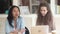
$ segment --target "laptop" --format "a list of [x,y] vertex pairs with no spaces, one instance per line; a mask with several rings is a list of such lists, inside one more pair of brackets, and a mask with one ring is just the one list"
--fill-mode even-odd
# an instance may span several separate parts
[[49,26],[47,25],[42,25],[40,26],[35,26],[31,28],[31,34],[49,34]]

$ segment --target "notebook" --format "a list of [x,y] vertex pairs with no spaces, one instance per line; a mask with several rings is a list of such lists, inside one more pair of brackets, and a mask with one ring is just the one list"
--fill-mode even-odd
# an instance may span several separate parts
[[39,26],[35,26],[31,28],[31,34],[48,34],[49,32],[49,26],[47,25],[43,25]]

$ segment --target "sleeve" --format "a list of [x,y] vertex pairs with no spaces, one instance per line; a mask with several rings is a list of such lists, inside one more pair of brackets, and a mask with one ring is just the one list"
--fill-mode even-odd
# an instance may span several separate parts
[[8,34],[10,33],[10,30],[9,25],[7,20],[6,19],[5,26],[5,33]]
[[23,18],[21,18],[21,29],[25,29],[25,23]]
[[[23,18],[21,20],[21,30],[24,29],[25,29],[25,22]],[[22,33],[25,34],[25,32]]]
[[52,29],[53,31],[56,30],[55,23],[53,21],[53,25]]
[[55,24],[52,22],[49,23],[49,29],[51,33],[53,30],[57,30],[55,28]]

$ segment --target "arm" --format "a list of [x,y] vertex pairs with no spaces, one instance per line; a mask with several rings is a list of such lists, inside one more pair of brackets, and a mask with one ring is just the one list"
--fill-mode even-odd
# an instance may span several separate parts
[[17,34],[17,31],[16,30],[12,31],[11,30],[10,26],[8,22],[8,19],[5,23],[5,33],[8,34]]
[[10,28],[8,23],[8,19],[5,23],[5,32],[6,34],[10,34]]
[[50,32],[57,30],[55,28],[55,22],[54,24],[51,20],[51,22],[49,22],[49,28]]
[[25,34],[25,23],[23,18],[21,18],[21,22],[20,25],[21,23],[20,28],[21,28],[19,32],[21,32],[21,34]]

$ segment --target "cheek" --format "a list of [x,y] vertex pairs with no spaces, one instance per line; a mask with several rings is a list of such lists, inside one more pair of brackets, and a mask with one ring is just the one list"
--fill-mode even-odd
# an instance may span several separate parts
[[44,13],[47,14],[49,12],[47,11]]
[[15,12],[17,13],[15,15],[19,16],[19,12]]
[[19,15],[21,13],[18,12],[17,14]]
[[44,11],[39,12],[42,14],[44,14]]
[[15,13],[15,12],[12,13],[14,17]]

